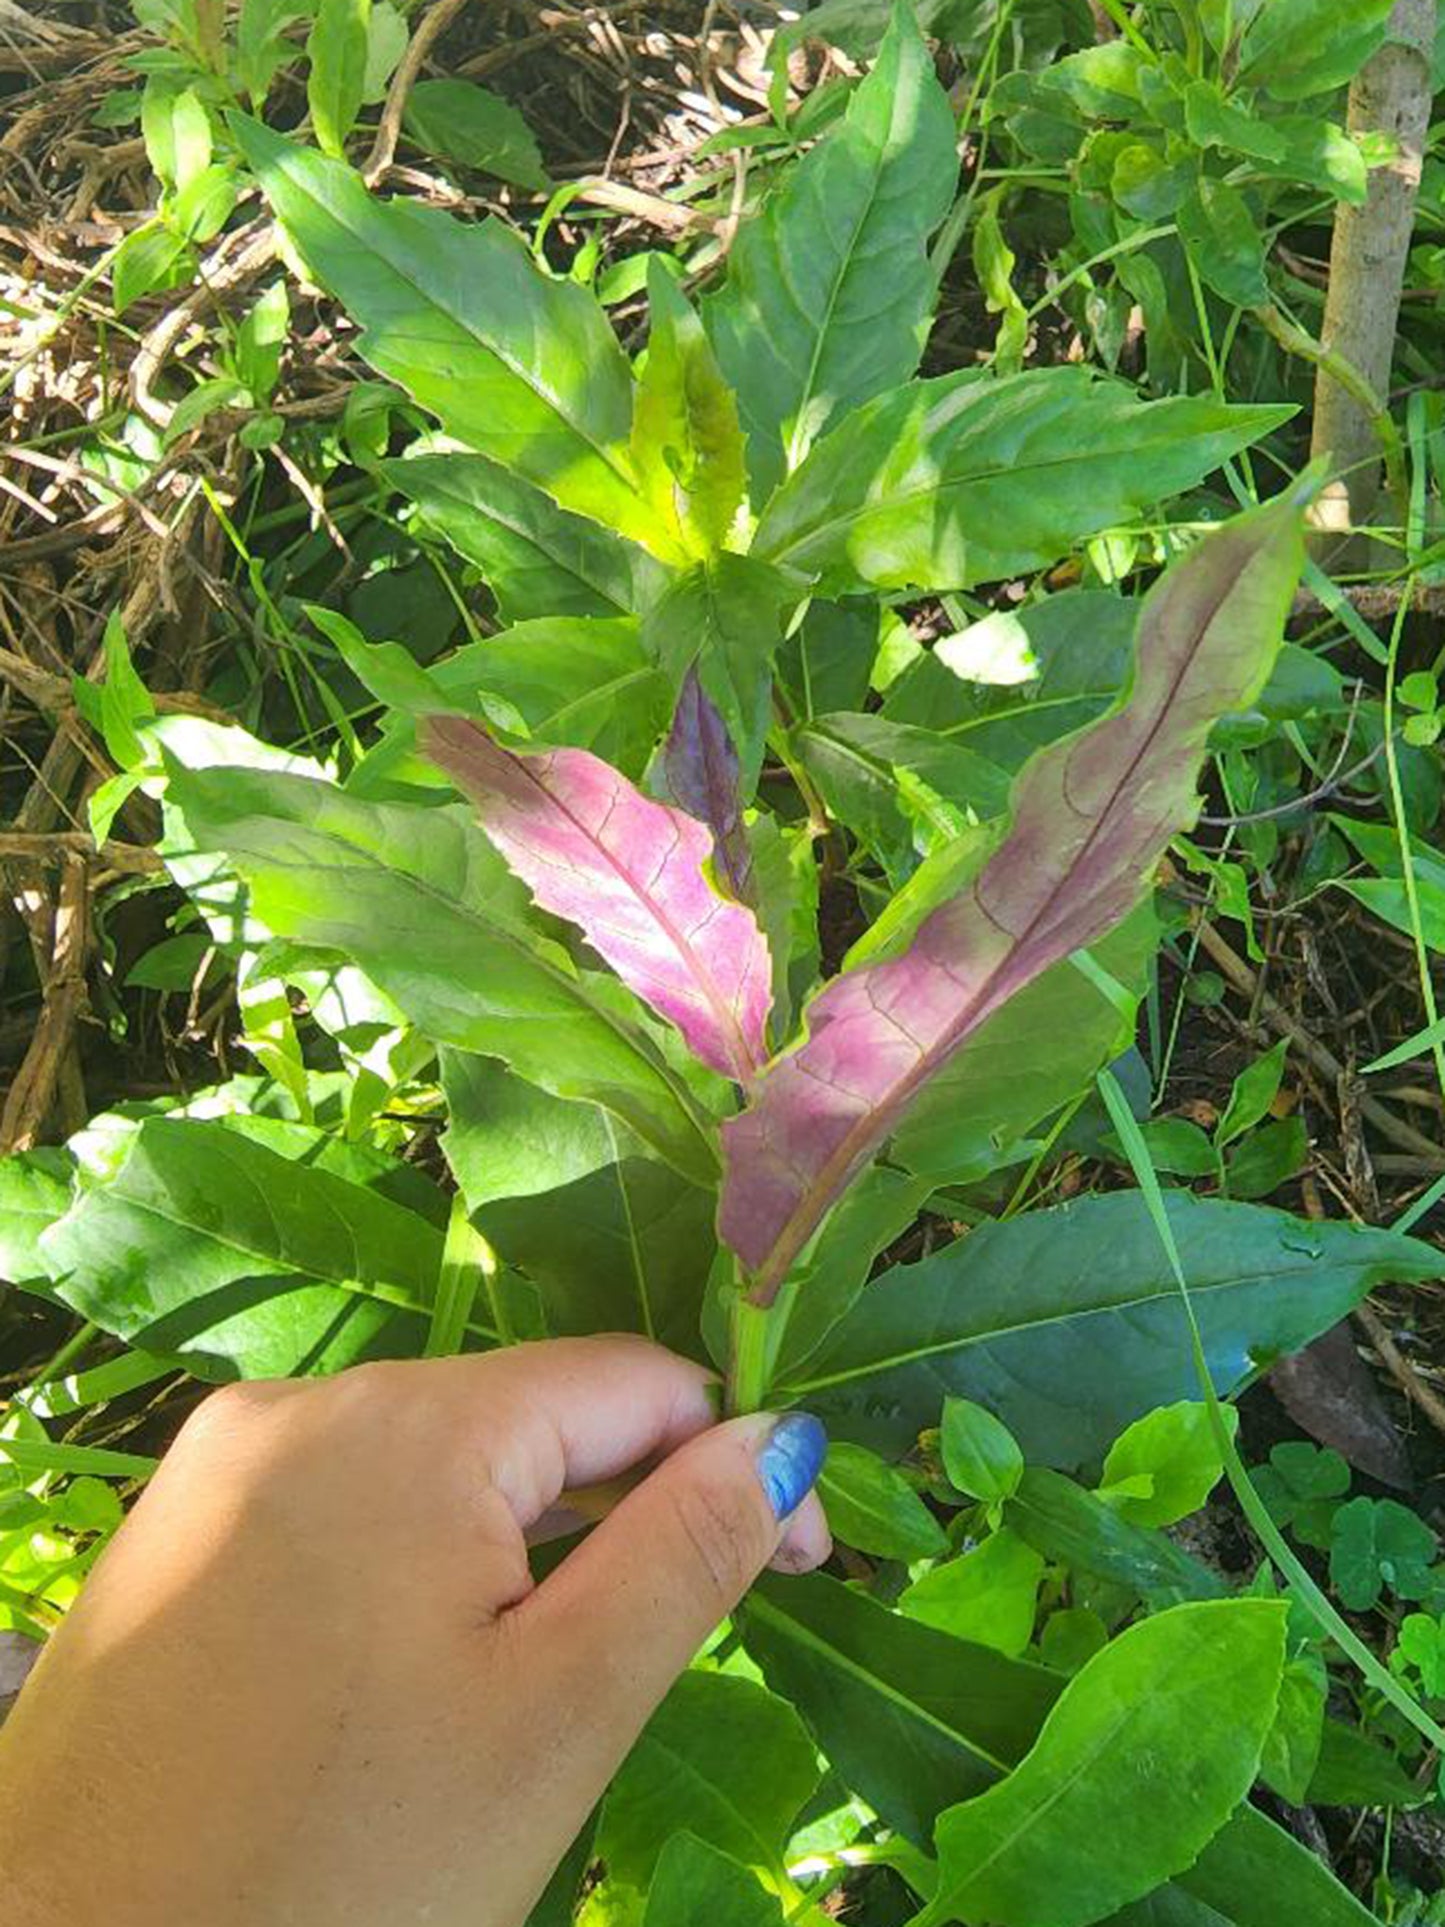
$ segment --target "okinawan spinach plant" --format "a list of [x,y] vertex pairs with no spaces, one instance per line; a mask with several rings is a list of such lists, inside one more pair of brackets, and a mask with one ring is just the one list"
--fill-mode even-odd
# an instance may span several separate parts
[[[1281,499],[1190,545],[1159,537],[1160,580],[1137,601],[1097,587],[1044,595],[923,651],[892,606],[1045,570],[1094,537],[1137,522],[1285,423],[1290,411],[1183,396],[1153,402],[1078,369],[960,369],[918,379],[957,181],[956,122],[909,7],[899,6],[846,110],[741,226],[723,275],[698,304],[654,261],[646,357],[633,367],[590,291],[546,272],[513,229],[373,196],[341,156],[366,88],[344,9],[321,2],[309,34],[314,151],[231,109],[239,90],[259,113],[288,46],[275,13],[243,7],[235,63],[200,5],[154,8],[203,80],[169,92],[171,130],[197,127],[187,90],[257,178],[295,262],[350,312],[358,352],[437,433],[368,457],[378,500],[403,499],[408,536],[475,569],[501,627],[427,664],[323,607],[303,613],[382,711],[374,741],[325,762],[192,717],[154,717],[115,629],[96,715],[124,775],[163,795],[165,860],[210,942],[235,962],[247,1045],[269,1076],[97,1120],[63,1159],[6,1165],[6,1269],[134,1347],[70,1398],[103,1397],[182,1366],[204,1377],[331,1370],[376,1352],[441,1352],[627,1325],[720,1365],[736,1407],[809,1405],[838,1438],[822,1491],[861,1582],[767,1580],[659,1711],[536,1919],[639,1922],[820,1920],[830,1884],[866,1861],[896,1879],[893,1914],[1019,1927],[1368,1920],[1315,1858],[1247,1801],[1255,1779],[1312,1800],[1328,1734],[1318,1652],[1303,1652],[1267,1577],[1239,1593],[1160,1533],[1214,1482],[1176,1286],[1137,1192],[1011,1214],[992,1183],[1047,1150],[1103,1066],[1126,1051],[1157,938],[1149,887],[1160,856],[1191,820],[1212,728],[1267,694],[1301,557],[1298,506]],[[1220,1393],[1338,1320],[1378,1280],[1437,1276],[1440,1254],[1408,1239],[1177,1191],[1163,1205]],[[925,1210],[971,1231],[869,1276]],[[39,1420],[53,1391],[3,1442],[17,1464],[64,1469]],[[823,967],[819,909],[840,889],[858,910]],[[237,379],[260,401],[275,373],[256,329]],[[1023,678],[978,673],[1010,651]]]

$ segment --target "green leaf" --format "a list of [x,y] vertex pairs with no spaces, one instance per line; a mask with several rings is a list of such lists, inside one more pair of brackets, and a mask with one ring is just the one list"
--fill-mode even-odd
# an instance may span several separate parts
[[414,503],[423,528],[444,540],[480,570],[505,622],[574,615],[612,616],[640,611],[662,587],[662,570],[647,552],[594,522],[560,508],[544,491],[485,457],[459,454],[431,454],[379,463],[379,473]]
[[660,1854],[648,1895],[643,1927],[693,1927],[701,1918],[710,1927],[784,1927],[784,1916],[778,1899],[761,1887],[752,1874],[738,1862],[687,1832],[673,1836]]
[[1006,189],[1000,187],[985,197],[975,221],[973,241],[973,263],[989,312],[1001,316],[993,353],[994,365],[1001,374],[1013,374],[1020,369],[1028,339],[1028,312],[1011,279],[1018,260],[1004,237],[998,212]]
[[[1274,1714],[1284,1653],[1285,1608],[1272,1601],[1242,1600],[1184,1605],[1129,1628],[1070,1681],[1029,1755],[1002,1784],[939,1816],[940,1893],[920,1918],[930,1926],[960,1917],[997,1919],[1004,1927],[1083,1927],[1188,1868],[1249,1791]],[[1133,1831],[1127,1855],[1118,1851],[1118,1818],[1127,1811],[1147,1813],[1148,1825]],[[1221,1681],[1228,1679],[1229,1719],[1218,1718]]]
[[928,1845],[938,1810],[991,1784],[1024,1755],[1062,1684],[1058,1676],[912,1621],[836,1581],[817,1574],[801,1579],[762,1578],[738,1613],[746,1645],[773,1689],[795,1703],[839,1776],[889,1824],[918,1846]]
[[436,1226],[366,1186],[285,1156],[219,1121],[149,1119],[136,1130],[120,1164],[104,1183],[82,1189],[65,1217],[43,1236],[42,1252],[64,1302],[109,1331],[150,1352],[181,1352],[202,1377],[263,1377],[335,1370],[360,1358],[419,1345],[443,1243]]
[[755,554],[817,577],[821,594],[849,594],[872,588],[957,589],[1046,567],[1090,535],[1132,519],[1152,504],[1195,485],[1230,456],[1288,420],[1290,411],[1274,407],[1233,407],[1206,398],[1140,402],[1133,391],[1072,368],[1052,368],[994,380],[966,371],[898,388],[863,406],[823,439],[767,506],[756,534]]
[[296,21],[313,17],[316,0],[242,0],[236,27],[233,70],[236,86],[258,112],[263,105],[278,72],[294,58],[296,51],[286,37],[286,28]]
[[748,1867],[777,1878],[783,1873],[782,1849],[796,1815],[813,1792],[819,1777],[815,1750],[798,1716],[786,1702],[748,1680],[714,1673],[690,1670],[678,1680],[643,1732],[606,1796],[597,1849],[612,1878],[645,1890],[668,1839],[685,1832]]
[[614,1163],[619,1151],[619,1131],[597,1105],[565,1101],[513,1075],[499,1061],[456,1050],[440,1051],[440,1078],[447,1105],[448,1124],[441,1146],[471,1212],[501,1199],[530,1197],[553,1191]]
[[651,510],[637,493],[626,448],[632,405],[631,373],[600,305],[576,282],[551,279],[538,268],[522,240],[494,217],[473,226],[412,201],[375,201],[348,167],[295,146],[253,121],[237,116],[232,121],[237,140],[309,272],[342,302],[362,330],[357,346],[377,372],[400,383],[450,434],[530,481],[566,506],[646,542],[652,530]]
[[655,257],[649,265],[648,294],[651,321],[646,362],[636,387],[631,438],[632,459],[642,492],[649,498],[667,539],[689,555],[708,556],[723,547],[742,501],[745,484],[744,446],[735,396],[723,377],[701,324],[672,278]]
[[0,1158],[0,1278],[20,1286],[46,1278],[49,1265],[39,1246],[39,1236],[64,1214],[69,1204],[71,1160],[66,1153],[52,1148],[43,1148]]
[[1315,1854],[1246,1803],[1204,1849],[1195,1865],[1180,1876],[1175,1884],[1216,1911],[1229,1927],[1282,1927],[1282,1923],[1309,1923],[1309,1927],[1378,1927],[1377,1918],[1349,1893]]
[[152,221],[130,231],[110,259],[114,310],[117,316],[123,315],[134,303],[152,292],[172,288],[189,279],[195,265],[189,244],[183,235],[157,221]]
[[[875,1282],[786,1389],[790,1401],[808,1403],[836,1432],[887,1453],[906,1450],[950,1394],[976,1399],[1009,1425],[1029,1461],[1071,1466],[1097,1460],[1123,1427],[1145,1412],[1197,1392],[1177,1290],[1144,1201],[1134,1192],[1091,1197],[981,1228],[918,1264],[896,1268]],[[1307,1223],[1279,1211],[1170,1193],[1165,1202],[1188,1276],[1216,1387],[1227,1395],[1254,1370],[1326,1330],[1379,1281],[1439,1276],[1445,1258],[1424,1243],[1341,1224]]]
[[194,89],[187,88],[171,101],[171,120],[173,185],[182,192],[211,165],[212,140],[209,116]]
[[1304,1805],[1320,1757],[1329,1681],[1322,1658],[1314,1651],[1289,1659],[1282,1675],[1276,1717],[1261,1757],[1260,1772],[1265,1783],[1293,1806]]
[[1025,1466],[1022,1451],[1008,1429],[986,1408],[964,1398],[945,1398],[942,1411],[940,1445],[945,1472],[951,1484],[964,1493],[990,1504],[1010,1498],[1017,1490]]
[[713,1155],[701,1117],[643,1029],[638,1005],[613,979],[578,971],[563,950],[528,926],[524,893],[463,809],[366,803],[309,778],[237,768],[185,769],[175,759],[187,737],[169,730],[168,860],[193,890],[194,859],[212,854],[246,882],[251,913],[269,932],[351,958],[432,1040],[502,1059],[521,1075],[560,1095],[601,1103],[701,1182],[712,1175]]
[[1436,1616],[1426,1613],[1411,1613],[1400,1622],[1395,1649],[1391,1656],[1392,1670],[1415,1674],[1425,1695],[1431,1698],[1445,1697],[1445,1624]]
[[804,1260],[793,1271],[786,1310],[774,1315],[784,1317],[785,1328],[778,1345],[777,1375],[785,1377],[797,1371],[860,1296],[878,1253],[911,1228],[933,1185],[880,1165],[863,1174],[844,1196]]
[[100,703],[101,726],[107,749],[121,771],[130,771],[146,761],[135,724],[155,714],[155,703],[133,666],[120,612],[112,609],[106,623],[103,645],[106,668]]
[[1209,1138],[1199,1126],[1183,1118],[1165,1117],[1150,1120],[1141,1126],[1141,1133],[1155,1169],[1162,1173],[1190,1177],[1218,1177],[1220,1164],[1219,1156]]
[[306,47],[310,65],[306,95],[318,144],[326,155],[342,156],[346,136],[352,131],[364,100],[371,7],[371,0],[320,0]]
[[372,643],[346,616],[315,603],[301,604],[312,624],[331,642],[351,672],[378,702],[410,714],[446,708],[446,693],[408,650],[393,642]]
[[1353,79],[1383,40],[1393,0],[1354,0],[1344,17],[1332,0],[1274,0],[1253,12],[1239,52],[1239,79],[1251,86],[1262,86],[1277,99],[1294,100],[1332,91]]
[[912,772],[955,809],[985,818],[1000,814],[1007,802],[1008,774],[981,755],[915,726],[891,722],[873,713],[818,716],[793,732],[793,749],[818,787],[829,812],[843,822],[878,860],[897,888],[916,867],[914,830],[899,799],[899,769]]
[[741,764],[739,780],[743,797],[750,798],[755,788],[771,713],[771,663],[783,634],[782,610],[796,594],[778,572],[748,556],[720,554],[677,577],[652,606],[644,621],[644,640],[677,691],[690,668],[695,667],[703,690],[724,720]]
[[1431,1587],[1430,1569],[1439,1553],[1435,1534],[1423,1519],[1396,1501],[1357,1497],[1341,1507],[1332,1520],[1330,1548],[1330,1582],[1342,1605],[1352,1613],[1371,1610],[1386,1590],[1403,1599],[1423,1598]]
[[[534,744],[588,748],[628,776],[640,779],[671,710],[670,686],[644,646],[635,619],[560,617],[525,622],[457,650],[425,671],[442,696],[425,707],[480,712]],[[357,765],[346,785],[353,794],[392,796],[396,782],[432,790],[440,782],[435,768],[416,751],[413,714],[387,719],[380,739]]]
[[[1099,1494],[1125,1517],[1141,1525],[1158,1527],[1173,1524],[1201,1508],[1223,1473],[1223,1462],[1204,1403],[1182,1401],[1153,1411],[1132,1423],[1111,1447],[1104,1464]],[[1225,1422],[1232,1436],[1238,1433],[1238,1412],[1232,1407],[1224,1407]],[[1109,1488],[1125,1488],[1114,1496]]]
[[1185,1600],[1217,1598],[1228,1590],[1220,1576],[1159,1532],[1132,1523],[1097,1496],[1046,1467],[1028,1467],[1017,1493],[1005,1506],[1005,1522],[1050,1560],[1106,1580],[1155,1607]]
[[1268,1465],[1254,1470],[1250,1476],[1276,1525],[1290,1529],[1304,1544],[1327,1551],[1333,1517],[1351,1484],[1349,1466],[1336,1450],[1322,1450],[1304,1441],[1286,1441],[1272,1448]]
[[474,168],[521,187],[545,193],[552,187],[534,135],[520,112],[500,96],[478,84],[460,78],[417,81],[408,98],[402,125],[408,137],[427,153]]
[[536,1195],[498,1199],[479,1208],[475,1221],[497,1252],[536,1287],[548,1330],[555,1336],[585,1336],[611,1330],[637,1331],[685,1355],[699,1353],[699,1314],[714,1248],[713,1195],[653,1159],[627,1154],[628,1133],[613,1130],[613,1157],[600,1168]]
[[1022,1654],[1032,1639],[1039,1587],[1044,1571],[1044,1558],[1006,1525],[993,1533],[975,1549],[941,1564],[910,1586],[899,1598],[901,1611],[950,1635],[984,1645],[1013,1658]]
[[1204,282],[1227,301],[1245,309],[1266,304],[1271,298],[1265,271],[1265,243],[1244,195],[1226,183],[1205,176],[1178,211],[1179,232]]
[[1107,1644],[1109,1633],[1104,1621],[1089,1608],[1071,1607],[1055,1611],[1049,1617],[1040,1635],[1039,1648],[1041,1660],[1051,1668],[1070,1674],[1076,1673]]
[[1325,1720],[1319,1756],[1304,1802],[1311,1805],[1359,1807],[1413,1807],[1428,1803],[1434,1796],[1430,1784],[1416,1785],[1390,1750],[1336,1719]]
[[831,1527],[836,1537],[858,1550],[882,1558],[906,1561],[938,1556],[947,1546],[941,1526],[902,1474],[865,1448],[842,1443],[831,1444],[817,1487]]
[[1249,1200],[1268,1197],[1307,1167],[1309,1159],[1309,1139],[1304,1123],[1298,1116],[1267,1122],[1256,1130],[1230,1153],[1225,1169],[1225,1188],[1232,1197]]
[[1278,1044],[1253,1062],[1235,1079],[1230,1098],[1215,1132],[1215,1142],[1221,1149],[1243,1135],[1268,1115],[1279,1089],[1290,1040],[1282,1039]]
[[374,0],[368,23],[366,57],[363,79],[363,101],[370,104],[384,101],[390,81],[406,50],[410,36],[406,18],[392,0]]
[[926,240],[951,205],[957,170],[953,116],[909,7],[900,5],[872,70],[850,101],[847,114],[811,151],[790,166],[760,214],[743,225],[732,250],[726,287],[705,305],[705,321],[724,373],[737,393],[745,429],[754,500],[761,506],[786,471],[797,466],[816,437],[860,403],[907,379],[919,361],[935,291]]

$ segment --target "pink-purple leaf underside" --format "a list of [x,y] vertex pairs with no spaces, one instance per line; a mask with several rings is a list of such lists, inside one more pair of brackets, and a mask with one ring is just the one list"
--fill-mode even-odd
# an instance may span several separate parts
[[1133,685],[1115,711],[1030,758],[1013,786],[1011,828],[971,886],[933,911],[903,955],[835,977],[809,1006],[805,1040],[767,1067],[745,1112],[723,1124],[724,1174],[718,1229],[748,1271],[753,1302],[769,1304],[833,1202],[894,1131],[915,1096],[989,1014],[1050,965],[1096,940],[1130,911],[1168,842],[1197,812],[1196,782],[1211,726],[1220,716],[1246,707],[1269,674],[1303,562],[1301,519],[1296,506],[1282,501],[1239,518],[1203,540],[1156,585],[1140,607]]
[[421,727],[422,749],[476,806],[481,826],[515,874],[527,884],[539,906],[578,925],[593,948],[640,998],[676,1025],[699,1060],[739,1083],[751,1083],[766,1054],[765,1029],[772,997],[769,949],[751,911],[719,894],[704,872],[713,843],[708,828],[684,812],[649,799],[602,759],[576,748],[520,753],[504,748],[479,725],[459,716],[432,716]]

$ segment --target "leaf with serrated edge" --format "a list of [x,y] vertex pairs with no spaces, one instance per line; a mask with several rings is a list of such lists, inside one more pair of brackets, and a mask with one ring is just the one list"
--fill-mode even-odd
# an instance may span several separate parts
[[732,253],[726,287],[707,304],[705,321],[724,372],[736,390],[749,440],[749,465],[758,504],[831,421],[914,372],[922,346],[935,291],[926,240],[950,207],[957,171],[952,113],[910,9],[900,5],[872,70],[856,91],[844,119],[810,152],[793,165],[759,215],[742,227]]
[[880,588],[959,589],[1051,565],[1086,538],[1194,485],[1232,455],[1290,419],[1290,408],[1228,405],[1206,396],[1140,401],[1134,390],[1077,368],[1055,367],[995,380],[971,370],[907,384],[866,403],[823,437],[766,506],[753,543],[753,555],[818,578],[819,594],[845,596]]
[[752,912],[718,894],[703,871],[713,844],[707,828],[685,813],[649,800],[602,760],[578,749],[519,755],[499,745],[479,726],[461,717],[428,718],[421,731],[422,747],[474,802],[487,835],[543,908],[577,923],[593,947],[636,993],[679,1028],[693,1053],[715,1070],[745,1084],[755,1075],[765,1053],[765,1025],[771,1001],[771,961]]
[[1134,684],[1123,704],[1096,724],[1032,757],[1016,782],[1011,830],[973,883],[929,916],[903,956],[836,977],[809,1008],[807,1039],[765,1072],[749,1110],[724,1125],[725,1176],[719,1219],[721,1233],[751,1273],[753,1302],[769,1304],[830,1206],[908,1112],[914,1098],[986,1017],[1053,963],[1094,941],[1121,919],[1142,893],[1150,866],[1197,811],[1196,775],[1214,719],[1246,705],[1268,675],[1303,559],[1299,512],[1288,501],[1240,518],[1201,543],[1155,587],[1141,609]]
[[496,219],[468,225],[434,208],[371,197],[350,168],[283,139],[259,123],[234,114],[229,123],[272,208],[311,274],[343,304],[362,330],[356,346],[377,372],[400,383],[458,439],[530,480],[566,506],[647,543],[656,533],[656,518],[637,490],[627,449],[632,409],[631,373],[602,310],[587,290],[539,271],[521,238]]

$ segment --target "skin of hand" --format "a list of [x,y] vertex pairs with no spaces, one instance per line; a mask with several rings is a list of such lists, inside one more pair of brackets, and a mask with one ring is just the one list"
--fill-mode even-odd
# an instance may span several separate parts
[[[7,1927],[262,1927],[519,1926],[667,1687],[766,1565],[802,1572],[828,1556],[829,1532],[812,1484],[825,1446],[816,1420],[759,1415],[716,1424],[716,1385],[704,1370],[636,1337],[554,1341],[476,1357],[363,1365],[324,1381],[243,1383],[212,1394],[190,1419],[39,1661],[0,1735],[0,1877]],[[529,1574],[527,1539],[556,1526],[564,1493],[653,1466],[541,1584]]]

